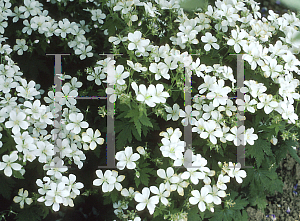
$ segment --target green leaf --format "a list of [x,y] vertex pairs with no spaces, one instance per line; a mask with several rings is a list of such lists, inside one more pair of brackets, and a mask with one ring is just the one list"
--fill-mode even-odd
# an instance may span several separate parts
[[148,186],[149,182],[149,179],[150,175],[148,173],[154,169],[150,168],[143,168],[140,174],[140,179],[142,184],[146,186]]
[[[257,167],[260,167],[261,164],[265,154],[263,148],[259,145],[263,143],[260,138],[259,140],[255,141],[254,145],[246,145],[246,156],[250,156],[249,155],[256,160]],[[265,148],[267,149],[266,146]]]
[[24,179],[23,175],[19,172],[21,171],[18,171],[12,170],[12,173],[15,178],[20,179]]
[[9,135],[8,136],[4,135],[6,136],[3,136],[2,140],[3,144],[1,148],[0,149],[0,155],[1,155],[7,151],[9,152],[11,150],[16,146],[16,144],[13,137]]
[[5,176],[0,176],[0,194],[5,198],[9,200],[11,200],[11,194],[13,187],[14,189],[15,181],[11,178],[9,178]]
[[291,0],[281,0],[280,2],[284,5],[292,9],[299,10],[300,10],[300,3],[299,1]]
[[197,9],[206,7],[208,3],[208,1],[206,0],[185,0],[180,3],[181,8],[182,8],[187,11],[193,11]]
[[300,160],[298,155],[297,154],[296,150],[291,146],[288,146],[288,150],[291,156],[300,164]]
[[195,206],[193,206],[188,212],[188,220],[191,221],[199,221],[203,220],[199,217],[198,211],[199,213],[199,209],[197,205]]
[[141,125],[140,121],[136,118],[134,118],[134,121],[135,127],[139,135],[140,138],[141,136]]
[[250,198],[250,205],[253,206],[257,206],[257,208],[261,210],[266,208],[267,204],[267,201],[265,197],[263,197],[255,196],[254,198]]
[[41,216],[44,216],[39,212],[41,212],[40,208],[39,208],[35,206],[31,206],[28,208],[26,208],[22,210],[16,216],[15,220],[18,221],[39,221],[41,220]]
[[139,178],[136,176],[135,175],[134,180],[137,188],[138,188],[140,183],[140,178]]
[[148,127],[154,128],[153,127],[153,126],[151,122],[147,116],[143,115],[139,118],[139,119],[142,124]]

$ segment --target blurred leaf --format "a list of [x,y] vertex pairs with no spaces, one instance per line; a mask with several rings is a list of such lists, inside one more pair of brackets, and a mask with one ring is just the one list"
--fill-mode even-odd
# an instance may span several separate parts
[[292,42],[295,42],[300,41],[300,32],[296,32],[296,35],[295,33],[293,39],[292,37]]
[[193,11],[200,8],[204,8],[207,7],[208,3],[208,0],[184,0],[180,3],[180,7],[187,11]]
[[297,1],[293,0],[280,0],[281,3],[286,6],[292,9],[300,10],[300,1],[296,0]]

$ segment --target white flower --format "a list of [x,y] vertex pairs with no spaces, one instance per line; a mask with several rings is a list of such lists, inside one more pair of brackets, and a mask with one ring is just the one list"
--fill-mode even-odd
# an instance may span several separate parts
[[158,72],[155,76],[155,79],[158,80],[160,79],[160,75],[164,77],[166,79],[170,79],[170,75],[168,74],[169,70],[173,70],[177,68],[178,67],[177,62],[178,61],[171,56],[169,56],[164,59],[164,62],[160,62],[157,66],[158,70]]
[[26,118],[26,114],[23,112],[16,113],[14,110],[10,112],[10,116],[9,121],[5,122],[5,126],[8,128],[12,128],[12,131],[15,135],[19,133],[20,131],[20,127],[25,130],[26,129],[28,128],[29,124],[25,119]]
[[235,177],[237,182],[240,183],[242,183],[242,181],[241,177],[244,178],[246,177],[246,172],[244,170],[240,170],[241,166],[240,162],[239,164],[238,162],[236,165],[231,162],[229,162],[229,166],[230,170],[228,174],[231,178]]
[[55,155],[54,148],[54,147],[51,143],[47,142],[39,141],[36,144],[37,148],[36,152],[35,150],[36,156],[39,156],[38,161],[41,163],[46,163],[48,158],[54,155]]
[[222,190],[218,190],[220,189],[215,185],[214,184],[212,189],[210,185],[206,185],[207,188],[209,189],[211,194],[213,198],[213,203],[216,205],[220,205],[221,203],[221,198],[219,197],[224,197],[226,196],[226,192]]
[[221,105],[225,105],[226,103],[227,98],[229,97],[227,95],[230,91],[231,93],[231,88],[227,86],[224,87],[225,81],[222,79],[221,79],[217,81],[219,82],[218,83],[214,83],[209,89],[212,91],[208,93],[207,96],[208,99],[213,99],[213,106],[216,107],[218,107],[221,103]]
[[140,157],[141,156],[137,153],[134,153],[133,155],[132,147],[127,146],[125,149],[125,151],[120,151],[117,153],[116,154],[116,158],[119,162],[117,163],[117,167],[121,167],[118,169],[122,170],[126,167],[125,166],[129,169],[133,169],[137,166],[136,165],[134,161],[137,161]]
[[204,48],[206,51],[210,51],[211,50],[211,46],[212,46],[216,49],[218,50],[219,49],[219,45],[214,42],[217,42],[217,40],[214,36],[213,37],[211,33],[207,32],[206,31],[205,36],[202,36],[201,39],[202,43],[203,42],[208,44],[205,44]]
[[50,185],[50,189],[51,190],[47,191],[45,198],[45,205],[47,206],[51,206],[52,204],[52,208],[54,211],[58,211],[60,207],[59,203],[60,204],[64,202],[63,201],[64,198],[69,196],[70,195],[70,191],[65,188],[65,184],[62,182],[58,182],[60,183],[51,183]]
[[222,190],[226,190],[227,188],[226,184],[224,184],[230,182],[230,177],[225,175],[224,177],[223,174],[220,174],[218,178],[217,185],[218,188]]
[[[45,195],[48,190],[50,189],[50,185],[51,181],[49,177],[45,177],[44,176],[43,181],[41,179],[37,179],[36,182],[37,186],[41,187],[42,188],[38,189],[38,193],[42,195]],[[44,181],[45,183],[42,182]]]
[[88,127],[88,123],[84,121],[82,121],[83,119],[83,114],[81,113],[71,113],[69,116],[70,121],[74,122],[72,123],[67,124],[66,129],[76,134],[80,133],[81,128],[86,128]]
[[131,82],[133,83],[131,84],[137,95],[136,99],[139,101],[144,102],[149,106],[152,107],[156,106],[155,101],[156,99],[152,96],[155,96],[156,92],[156,90],[155,86],[151,84],[147,90],[146,86],[143,84],[139,85],[139,91],[138,93],[137,84],[135,82]]
[[156,92],[154,96],[153,95],[153,99],[154,99],[156,103],[165,103],[166,101],[166,97],[169,97],[170,96],[168,92],[162,91],[164,90],[164,86],[161,84],[157,84],[156,87]]
[[194,196],[189,198],[189,202],[194,205],[197,204],[200,211],[203,212],[206,210],[206,206],[205,203],[211,203],[213,200],[213,198],[211,194],[209,194],[209,189],[206,187],[202,187],[201,190],[201,195],[200,192],[198,190],[194,190],[190,193]]
[[80,54],[80,59],[82,60],[86,58],[86,56],[88,57],[92,57],[93,55],[93,53],[89,51],[93,50],[92,49],[92,45],[91,47],[90,45],[86,47],[85,45],[78,45],[80,46],[76,46],[79,47],[75,50],[75,54],[78,55]]
[[137,49],[141,52],[145,52],[145,47],[149,46],[150,40],[148,39],[143,40],[142,37],[142,33],[140,31],[136,31],[133,33],[129,33],[128,36],[128,40],[131,41],[128,46],[128,49],[131,50]]
[[24,202],[27,202],[25,203],[29,205],[34,201],[30,198],[26,198],[28,197],[28,192],[26,189],[23,194],[23,188],[21,188],[20,190],[19,188],[18,196],[15,196],[13,199],[14,202],[16,203],[20,203],[20,208],[23,209],[24,207]]
[[41,93],[37,91],[35,87],[35,83],[34,81],[30,81],[27,85],[27,83],[26,79],[21,79],[22,86],[17,86],[16,89],[19,93],[18,92],[18,96],[20,96],[30,100],[33,100],[34,98],[33,96],[39,95]]
[[16,41],[17,45],[14,45],[13,50],[17,51],[18,56],[19,55],[23,55],[23,51],[27,51],[28,49],[28,45],[27,47],[25,39],[16,39]]
[[65,104],[70,108],[76,104],[76,99],[74,98],[78,96],[78,92],[75,90],[73,90],[71,91],[69,86],[68,85],[64,85],[62,88],[62,91],[64,92],[56,92],[55,95],[55,100],[58,100],[55,102],[59,102],[60,105],[64,105]]
[[165,184],[161,183],[158,189],[156,186],[152,186],[150,187],[150,191],[154,194],[158,195],[157,196],[164,205],[167,206],[168,202],[167,197],[168,197],[170,196],[170,192],[165,188]]
[[96,142],[97,143],[100,145],[102,145],[104,143],[104,139],[98,137],[101,136],[101,132],[97,129],[94,134],[93,129],[89,128],[86,130],[87,131],[82,133],[82,139],[85,143],[86,142],[91,144],[86,148],[84,149],[87,150],[89,149],[94,150],[97,146]]
[[0,162],[0,170],[4,170],[4,174],[9,177],[11,177],[12,173],[12,169],[18,171],[20,171],[22,168],[23,167],[19,164],[17,163],[13,163],[18,159],[17,151],[13,151],[9,156],[7,155],[3,155],[2,158],[3,162]]
[[222,137],[223,135],[222,131],[218,129],[216,131],[217,125],[217,123],[213,120],[208,120],[208,121],[204,123],[204,127],[205,131],[203,131],[200,135],[201,138],[205,139],[209,136],[210,141],[214,144],[218,143],[216,137]]
[[173,121],[177,121],[179,118],[179,110],[180,108],[178,104],[176,102],[173,106],[173,111],[171,107],[167,107],[166,105],[165,109],[169,114],[167,116],[167,121],[171,119],[171,117]]
[[123,175],[119,175],[118,177],[118,171],[112,170],[112,177],[113,175],[116,179],[116,182],[114,184],[114,188],[119,191],[123,190],[122,189],[122,185],[119,183],[122,182],[125,178],[125,176]]
[[186,180],[190,178],[191,182],[196,185],[199,183],[199,179],[204,179],[205,175],[203,172],[197,172],[198,168],[188,168],[183,174],[182,172],[181,178]]
[[254,145],[254,140],[257,140],[258,138],[259,137],[255,134],[253,134],[254,130],[254,128],[251,128],[247,129],[244,135],[244,144],[242,145],[246,145],[246,143],[249,143],[250,145]]
[[273,96],[271,94],[267,95],[268,94],[261,94],[263,95],[259,96],[259,99],[261,103],[259,103],[257,104],[257,108],[260,109],[264,107],[264,110],[266,114],[268,114],[273,111],[272,110],[278,106],[278,103],[276,101],[272,101]]
[[156,205],[159,201],[159,198],[156,196],[154,196],[150,197],[150,191],[148,187],[144,187],[142,191],[142,195],[141,193],[136,193],[134,198],[136,202],[138,202],[140,203],[136,205],[136,209],[139,211],[144,210],[147,205],[147,207],[148,209],[150,214],[152,215],[154,212]]
[[232,39],[229,39],[227,43],[227,44],[233,46],[234,44],[234,49],[236,53],[240,53],[241,49],[240,45],[241,46],[242,46],[246,44],[247,42],[246,40],[242,40],[247,36],[247,32],[246,31],[242,29],[240,33],[239,28],[236,29],[238,30],[233,30],[231,31]]
[[184,111],[180,109],[179,114],[180,117],[184,117],[184,119],[182,119],[181,123],[185,126],[187,126],[189,122],[191,124],[189,125],[194,125],[196,123],[196,119],[192,117],[195,117],[199,115],[199,112],[197,111],[192,111],[192,109],[191,105],[187,105],[186,107],[185,105],[185,113]]
[[244,101],[240,99],[236,99],[236,104],[239,105],[238,108],[239,111],[244,111],[246,108],[249,112],[254,113],[255,111],[255,110],[253,106],[257,104],[257,101],[254,99],[250,101],[250,96],[246,94],[244,96]]
[[105,17],[107,16],[103,13],[102,13],[101,9],[96,9],[98,10],[90,10],[91,14],[92,12],[92,17],[90,18],[94,21],[97,21],[101,24],[103,24],[103,19],[107,18]]
[[157,175],[161,178],[165,180],[165,182],[164,182],[166,186],[165,186],[168,191],[174,191],[176,188],[176,186],[170,184],[178,183],[180,180],[180,178],[174,174],[174,171],[172,167],[168,167],[166,171],[162,169],[157,170]]
[[282,118],[286,120],[288,119],[293,123],[295,124],[295,120],[298,120],[298,115],[294,113],[294,106],[292,104],[288,104],[285,102],[286,103],[282,103],[281,106],[283,110],[282,114]]
[[245,126],[244,125],[240,126],[237,130],[237,127],[235,126],[229,130],[234,134],[227,134],[226,136],[226,140],[231,141],[236,145],[234,146],[239,146],[241,144],[241,140],[245,139],[244,138]]
[[121,195],[125,197],[133,198],[135,196],[136,192],[135,192],[133,187],[129,187],[128,191],[126,188],[123,188],[121,191]]
[[105,192],[110,192],[114,189],[114,185],[116,181],[116,177],[113,176],[112,171],[108,170],[106,170],[103,176],[102,170],[98,170],[97,169],[96,174],[99,179],[95,179],[93,182],[93,185],[98,186],[102,185],[102,191]]

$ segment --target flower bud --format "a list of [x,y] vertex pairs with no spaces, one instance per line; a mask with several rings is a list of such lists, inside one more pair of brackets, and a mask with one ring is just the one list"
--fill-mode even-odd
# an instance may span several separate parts
[[270,141],[273,145],[276,145],[278,141],[278,139],[273,135]]
[[222,161],[221,163],[219,160],[218,165],[222,170],[223,166]]
[[138,171],[136,171],[136,174],[135,174],[138,179],[140,176],[140,172]]
[[145,149],[141,146],[140,146],[136,148],[137,152],[142,155],[144,156],[146,153]]

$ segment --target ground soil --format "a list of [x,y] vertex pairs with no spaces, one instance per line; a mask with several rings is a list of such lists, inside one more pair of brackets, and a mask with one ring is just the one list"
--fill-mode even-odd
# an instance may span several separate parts
[[[255,220],[260,221],[268,220],[285,221],[300,221],[300,164],[295,161],[288,153],[286,157],[281,163],[277,170],[278,176],[281,177],[284,184],[283,189],[283,193],[278,192],[273,196],[267,196],[268,204],[264,212],[256,209],[248,206],[247,211],[249,218],[248,220],[253,221]],[[300,152],[299,147],[297,151],[300,157]],[[288,208],[290,209],[290,212],[287,212]]]

